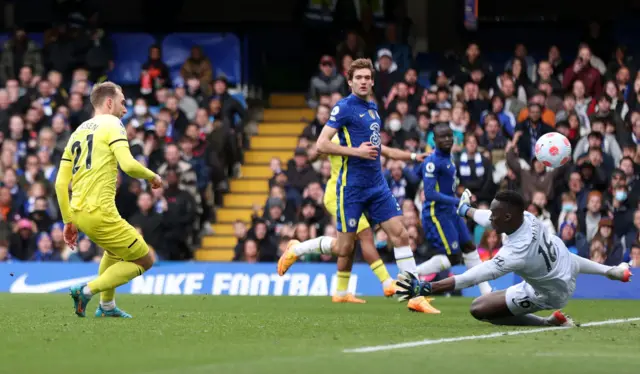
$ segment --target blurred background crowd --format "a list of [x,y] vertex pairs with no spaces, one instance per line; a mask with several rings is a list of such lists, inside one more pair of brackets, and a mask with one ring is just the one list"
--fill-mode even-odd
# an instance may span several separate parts
[[[118,180],[117,205],[122,216],[138,228],[161,260],[189,260],[206,239],[214,246],[227,234],[233,241],[233,261],[276,261],[291,237],[302,241],[321,235],[335,236],[335,226],[322,204],[325,185],[332,171],[328,160],[317,152],[314,144],[336,101],[349,94],[345,73],[352,59],[370,57],[376,67],[373,99],[383,120],[382,143],[414,152],[429,152],[435,147],[431,130],[435,123],[448,122],[456,135],[453,156],[457,167],[458,191],[469,188],[476,196],[478,206],[486,206],[498,190],[519,190],[529,202],[528,210],[540,218],[575,253],[609,265],[625,261],[640,265],[640,76],[632,50],[612,37],[610,31],[594,21],[569,43],[561,35],[533,43],[516,41],[499,50],[486,40],[460,42],[443,52],[419,53],[421,27],[408,10],[408,1],[350,1],[305,2],[306,18],[323,24],[323,39],[307,56],[314,73],[303,76],[307,87],[302,104],[315,113],[295,135],[295,150],[284,157],[273,149],[268,163],[268,196],[253,205],[247,218],[230,218],[218,215],[235,181],[246,178],[245,154],[260,143],[252,135],[261,134],[261,125],[255,126],[253,113],[262,110],[265,94],[247,104],[247,94],[231,94],[238,83],[216,68],[220,62],[195,43],[174,72],[168,65],[177,63],[158,43],[143,49],[147,60],[137,65],[138,73],[125,88],[129,111],[124,120],[133,156],[163,177],[166,188],[150,192],[144,182],[121,175]],[[94,12],[74,12],[43,34],[42,41],[33,41],[27,28],[16,25],[0,51],[0,261],[94,261],[102,251],[82,236],[77,251],[70,251],[61,240],[61,223],[52,186],[60,156],[71,131],[92,115],[88,99],[92,84],[110,78],[118,68],[117,43]],[[422,188],[409,163],[382,159],[387,183],[400,204],[418,261],[427,260],[428,247],[421,228]],[[540,136],[553,130],[567,135],[573,147],[572,162],[552,171],[533,158],[533,147]],[[470,226],[483,259],[490,259],[501,246],[501,239],[494,231]],[[376,245],[384,261],[393,261],[390,244],[382,231],[375,232]],[[283,66],[268,65],[263,73],[265,86],[270,72],[281,81],[272,90],[282,90]],[[471,21],[465,23],[467,40],[474,40]],[[331,262],[331,256],[316,256],[305,261]],[[232,228],[223,233],[214,229],[222,222]]]

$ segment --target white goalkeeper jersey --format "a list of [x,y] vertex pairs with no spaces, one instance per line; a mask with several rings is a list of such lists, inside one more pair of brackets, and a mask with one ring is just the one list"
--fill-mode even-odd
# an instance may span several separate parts
[[567,248],[560,238],[550,234],[542,222],[529,212],[524,212],[524,220],[519,229],[507,236],[502,247],[493,259],[475,267],[456,277],[456,289],[465,288],[481,282],[495,279],[512,271],[533,287],[535,291],[548,297],[559,296],[573,293],[575,286],[576,267]]

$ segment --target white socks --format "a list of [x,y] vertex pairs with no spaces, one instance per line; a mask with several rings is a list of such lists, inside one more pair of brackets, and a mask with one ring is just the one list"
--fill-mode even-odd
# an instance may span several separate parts
[[579,273],[585,274],[606,275],[611,268],[610,266],[603,265],[590,260],[579,256],[571,253],[571,255],[575,263],[577,263],[579,267]]
[[403,247],[398,247],[394,248],[394,255],[398,268],[399,273],[407,271],[415,274],[417,270],[415,260],[413,256],[413,252],[410,246],[405,246]]
[[327,236],[322,236],[302,242],[294,247],[293,250],[296,256],[301,256],[307,254],[315,253],[324,254],[331,254],[334,238]]
[[419,265],[417,269],[418,274],[423,275],[437,273],[446,270],[452,267],[450,261],[446,255],[435,255],[425,262]]
[[[462,255],[465,266],[469,269],[481,264],[482,262],[476,249],[474,251],[467,253],[463,253]],[[492,292],[492,289],[488,282],[483,282],[478,284],[481,294],[484,295]]]
[[100,301],[100,305],[103,310],[108,311],[115,309],[116,304],[114,299],[106,302]]
[[85,296],[89,296],[89,297],[93,296],[93,294],[89,288],[88,286],[84,286],[82,290],[82,291]]

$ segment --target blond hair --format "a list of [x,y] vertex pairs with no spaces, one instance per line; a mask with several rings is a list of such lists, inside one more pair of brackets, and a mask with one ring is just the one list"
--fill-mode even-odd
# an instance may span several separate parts
[[115,98],[120,91],[122,91],[122,87],[112,82],[107,81],[102,83],[94,85],[92,91],[90,95],[90,101],[93,107],[96,108],[102,105],[102,104],[106,98]]

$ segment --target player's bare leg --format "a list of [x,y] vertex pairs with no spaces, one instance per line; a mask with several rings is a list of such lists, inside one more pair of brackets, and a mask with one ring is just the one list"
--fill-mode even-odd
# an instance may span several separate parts
[[612,280],[618,280],[622,282],[629,282],[633,274],[630,270],[628,263],[622,263],[617,266],[608,266],[600,264],[585,258],[583,258],[574,254],[571,254],[573,261],[579,266],[579,273],[605,276]]
[[280,258],[277,265],[277,271],[280,276],[284,275],[288,270],[297,260],[301,256],[307,254],[330,254],[335,253],[335,239],[328,236],[322,236],[302,242],[296,240],[290,240],[286,250]]
[[[323,236],[301,242],[292,239],[288,244],[287,249],[278,262],[278,275],[284,275],[300,256],[307,254],[333,254],[338,255],[337,248],[337,239],[326,236]],[[393,296],[395,292],[394,284],[393,280],[390,276],[376,249],[371,228],[367,228],[357,233],[357,238],[360,242],[364,259],[370,266],[372,270],[382,283],[385,296]],[[340,267],[338,267],[338,272],[341,272]]]
[[379,254],[375,246],[373,230],[370,227],[362,231],[357,234],[361,246],[363,258],[369,265],[372,271],[382,283],[384,295],[387,297],[392,297],[395,293],[395,283],[389,274],[384,263],[381,259]]
[[[410,272],[417,275],[417,268],[411,247],[409,245],[409,236],[400,216],[396,216],[380,224],[394,246],[394,254],[398,268],[399,273]],[[409,310],[429,314],[438,314],[441,312],[429,304],[432,298],[427,298],[420,296],[409,300],[408,305]]]
[[356,236],[356,232],[338,232],[335,249],[335,253],[338,257],[338,269],[337,276],[338,278],[336,294],[332,298],[332,302],[347,303],[365,303],[365,301],[357,298],[348,292],[348,287],[353,259],[354,247]]
[[353,250],[349,256],[339,256],[337,260],[337,281],[336,292],[332,297],[332,302],[337,303],[348,303],[363,304],[367,301],[358,298],[353,294],[348,292],[348,288],[355,254]]
[[546,318],[538,316],[534,314],[514,315],[508,307],[506,297],[506,290],[488,293],[479,297],[474,300],[470,308],[470,312],[474,318],[497,325],[520,326],[574,326],[573,319],[559,311],[555,312]]

